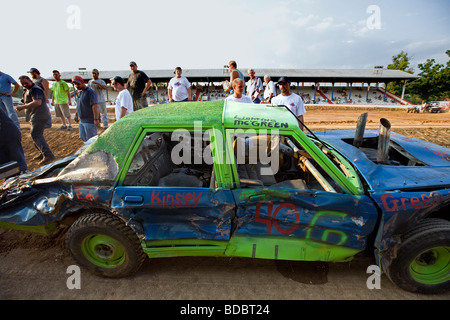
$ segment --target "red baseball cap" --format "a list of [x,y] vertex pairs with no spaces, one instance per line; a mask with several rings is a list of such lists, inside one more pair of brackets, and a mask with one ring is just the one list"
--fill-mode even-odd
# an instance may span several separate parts
[[78,76],[74,76],[72,79],[72,82],[75,83],[84,83],[84,79],[80,76],[76,75]]

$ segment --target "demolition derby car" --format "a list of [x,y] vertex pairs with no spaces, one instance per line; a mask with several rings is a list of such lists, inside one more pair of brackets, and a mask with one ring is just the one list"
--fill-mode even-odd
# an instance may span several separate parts
[[58,230],[66,230],[66,247],[77,263],[98,275],[109,277],[122,277],[135,273],[147,257],[213,256],[312,261],[346,262],[359,253],[371,253],[380,268],[398,286],[411,292],[440,293],[450,289],[450,149],[431,143],[391,132],[387,119],[380,120],[380,130],[364,130],[365,120],[361,117],[356,131],[303,132],[293,114],[284,106],[242,104],[231,101],[177,103],[150,107],[133,113],[118,121],[100,136],[93,138],[74,155],[47,165],[33,172],[8,179],[0,189],[0,227],[51,234]]

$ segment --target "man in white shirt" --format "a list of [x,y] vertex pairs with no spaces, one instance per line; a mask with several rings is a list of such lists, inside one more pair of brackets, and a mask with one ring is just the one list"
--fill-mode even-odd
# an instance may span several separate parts
[[264,82],[266,83],[266,87],[264,93],[264,103],[271,103],[272,98],[276,96],[276,89],[275,84],[271,79],[269,75],[265,75],[264,78]]
[[247,83],[247,89],[246,91],[248,96],[250,96],[253,101],[253,103],[258,104],[261,102],[260,95],[263,89],[262,81],[259,77],[255,77],[255,72],[252,68],[248,70],[248,75],[250,79]]
[[278,82],[278,84],[281,94],[277,95],[276,97],[272,98],[272,104],[280,106],[283,105],[289,108],[295,115],[299,120],[299,126],[302,131],[303,127],[304,118],[303,114],[307,112],[306,111],[302,98],[296,94],[290,92],[290,81],[284,77],[281,77]]
[[116,121],[129,114],[133,112],[133,102],[132,97],[128,90],[125,87],[125,83],[122,77],[117,76],[112,79],[112,85],[115,90],[120,92],[117,97],[116,102],[115,113]]
[[244,86],[244,82],[239,78],[235,78],[237,79],[234,79],[231,85],[234,91],[234,93],[226,98],[225,100],[230,101],[234,101],[244,103],[253,103],[252,99],[250,97],[243,94],[245,85]]
[[182,76],[182,71],[181,67],[176,67],[174,72],[176,76],[172,78],[169,82],[168,89],[169,102],[187,101],[191,101],[191,85],[186,77]]

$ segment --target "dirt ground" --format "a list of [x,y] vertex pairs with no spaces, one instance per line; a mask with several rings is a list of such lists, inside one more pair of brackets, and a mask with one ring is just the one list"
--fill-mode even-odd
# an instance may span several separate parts
[[[130,278],[115,280],[99,278],[81,270],[81,289],[68,289],[67,282],[71,274],[66,269],[75,263],[66,252],[64,246],[64,235],[58,235],[52,238],[34,234],[0,228],[0,299],[107,299],[212,300],[322,300],[351,299],[374,300],[450,300],[450,294],[428,296],[409,293],[398,288],[383,274],[381,278],[381,289],[369,290],[365,284],[370,275],[366,271],[368,266],[374,263],[371,257],[361,257],[349,263],[321,263],[293,262],[237,258],[172,258],[147,260],[139,273]],[[312,131],[343,129],[354,129],[359,115],[368,111],[367,129],[378,129],[380,117],[389,119],[393,131],[407,136],[419,138],[450,147],[450,113],[407,113],[405,109],[332,107],[309,106],[305,115],[305,122]],[[62,158],[72,154],[83,145],[78,134],[78,127],[75,123],[73,132],[55,130],[61,125],[56,119],[52,128],[45,131],[45,137],[56,157]],[[22,142],[30,170],[38,169],[38,162],[32,160],[37,154],[30,137],[30,129],[28,124],[23,123]],[[110,113],[110,120],[114,119],[114,114]],[[99,135],[105,131],[100,128]]]

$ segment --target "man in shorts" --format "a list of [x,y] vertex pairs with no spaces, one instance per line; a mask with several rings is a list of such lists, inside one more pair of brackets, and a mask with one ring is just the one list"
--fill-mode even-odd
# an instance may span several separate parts
[[136,62],[132,61],[129,64],[132,72],[129,76],[125,87],[129,90],[133,100],[134,111],[139,110],[148,106],[146,95],[152,83],[146,74],[142,71],[138,70],[138,66],[137,66]]
[[[53,70],[53,76],[56,82],[52,86],[53,95],[52,98],[52,104],[55,108],[55,115],[60,118],[62,122],[62,126],[57,130],[72,130],[72,123],[69,105],[71,105],[70,89],[67,83],[63,80],[61,80],[61,76],[59,70]],[[68,122],[68,126],[66,125]]]

